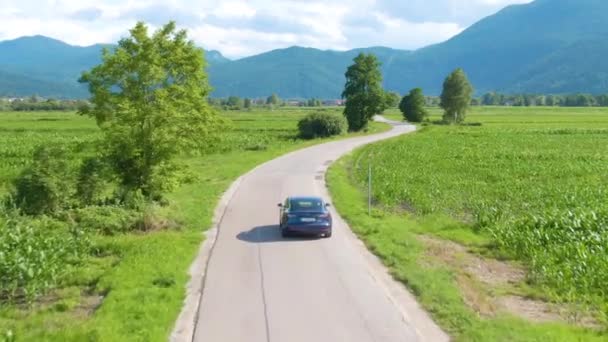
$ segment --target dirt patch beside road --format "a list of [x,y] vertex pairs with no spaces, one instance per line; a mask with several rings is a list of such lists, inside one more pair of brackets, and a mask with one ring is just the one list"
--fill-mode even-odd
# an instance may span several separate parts
[[586,327],[598,327],[597,322],[587,314],[583,315],[576,314],[565,305],[560,305],[537,299],[527,298],[517,293],[517,286],[526,283],[526,272],[525,268],[517,264],[479,256],[469,251],[466,247],[455,242],[425,235],[420,235],[419,239],[425,246],[427,259],[425,263],[427,267],[435,267],[437,264],[448,267],[454,271],[456,281],[460,289],[463,300],[467,305],[481,315],[489,317],[494,316],[499,313],[507,313],[528,320],[538,322],[566,322]]

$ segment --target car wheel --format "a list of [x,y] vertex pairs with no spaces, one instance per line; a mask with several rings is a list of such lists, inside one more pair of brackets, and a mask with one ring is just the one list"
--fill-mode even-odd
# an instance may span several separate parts
[[281,229],[281,235],[284,239],[285,238],[289,237],[289,234],[287,230],[282,228]]
[[330,238],[332,236],[332,232],[331,230],[327,233],[325,233],[324,237],[326,238]]

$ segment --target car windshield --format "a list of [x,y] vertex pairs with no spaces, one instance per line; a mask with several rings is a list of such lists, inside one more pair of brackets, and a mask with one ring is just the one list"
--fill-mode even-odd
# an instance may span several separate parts
[[318,199],[292,199],[291,202],[291,211],[322,211],[323,207],[323,203],[322,200]]

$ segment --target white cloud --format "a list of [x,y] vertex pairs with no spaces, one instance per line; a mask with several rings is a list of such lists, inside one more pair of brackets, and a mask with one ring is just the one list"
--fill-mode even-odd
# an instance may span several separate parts
[[467,26],[480,19],[491,14],[508,5],[529,3],[533,0],[431,0],[409,0],[405,1],[385,0],[377,0],[376,4],[379,9],[394,16],[410,21],[417,22],[455,22],[461,25]]
[[238,2],[229,2],[221,3],[218,8],[213,11],[214,15],[215,15],[221,18],[249,18],[255,15],[256,9],[245,2],[240,1]]
[[207,49],[216,49],[230,57],[236,58],[293,45],[339,50],[370,46],[386,46],[405,49],[415,49],[450,38],[481,17],[488,15],[509,4],[530,2],[531,0],[412,0],[405,1],[383,0],[207,0],[192,2],[182,0],[3,0],[0,15],[0,40],[16,38],[20,36],[41,34],[79,45],[114,42],[139,20],[145,21],[156,27],[169,20],[176,20],[180,26],[188,29],[192,38]]

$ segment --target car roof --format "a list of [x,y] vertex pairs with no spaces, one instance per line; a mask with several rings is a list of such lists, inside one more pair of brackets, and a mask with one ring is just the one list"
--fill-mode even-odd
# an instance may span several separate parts
[[322,201],[323,203],[323,199],[321,197],[315,196],[291,196],[293,197],[289,197],[288,200],[293,201],[293,200],[300,201],[311,201],[309,200]]

